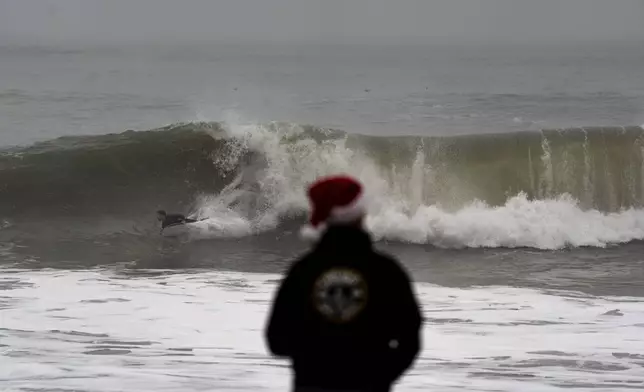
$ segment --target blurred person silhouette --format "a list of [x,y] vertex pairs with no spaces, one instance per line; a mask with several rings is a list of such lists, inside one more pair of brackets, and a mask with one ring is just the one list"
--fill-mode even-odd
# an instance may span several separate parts
[[374,249],[371,237],[362,226],[366,214],[363,187],[357,180],[347,176],[333,176],[320,179],[309,187],[308,195],[312,208],[309,224],[303,228],[302,235],[317,242],[310,251],[292,264],[276,293],[265,332],[268,347],[273,355],[290,359],[294,376],[291,389],[296,392],[331,391],[365,391],[383,392],[390,391],[393,383],[411,366],[418,354],[421,344],[422,316],[410,279],[398,261]]

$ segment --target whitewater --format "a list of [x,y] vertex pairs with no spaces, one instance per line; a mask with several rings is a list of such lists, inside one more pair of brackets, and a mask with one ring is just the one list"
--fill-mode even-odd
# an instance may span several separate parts
[[[631,206],[620,206],[618,212],[602,212],[595,208],[584,208],[578,199],[568,193],[550,192],[555,195],[541,199],[535,193],[530,198],[523,189],[499,205],[491,205],[474,197],[450,208],[441,207],[441,201],[451,202],[466,193],[468,185],[452,171],[447,179],[453,183],[441,196],[433,187],[444,185],[445,179],[436,180],[435,166],[427,162],[422,138],[416,153],[407,165],[379,167],[373,159],[360,150],[347,147],[348,137],[333,138],[320,143],[303,136],[303,128],[293,125],[268,127],[258,124],[223,123],[221,129],[227,140],[227,150],[215,158],[215,164],[222,170],[238,167],[240,158],[248,151],[261,153],[262,167],[256,169],[257,162],[242,167],[241,173],[216,196],[201,197],[197,205],[196,217],[209,219],[196,225],[191,237],[247,235],[278,227],[280,216],[306,212],[308,207],[305,197],[306,186],[320,176],[341,173],[351,174],[365,183],[369,213],[366,226],[376,239],[389,240],[451,248],[482,247],[527,247],[539,249],[556,249],[588,246],[603,247],[644,238],[644,210]],[[543,180],[548,181],[547,187],[553,188],[551,152],[544,134],[537,159],[543,161]],[[585,167],[583,197],[593,192],[589,185],[591,174],[588,153],[581,158]],[[574,192],[573,178],[578,174],[573,171],[563,181],[563,186]],[[642,189],[642,174],[625,185]],[[588,135],[582,128],[578,133],[585,133],[584,149],[588,148]],[[248,219],[249,210],[259,213]],[[240,200],[253,201],[252,208]],[[570,158],[566,165],[574,165]],[[636,165],[644,163],[641,157]]]
[[[0,283],[4,293],[1,299],[0,335],[1,339],[0,380],[4,391],[62,390],[67,391],[110,391],[133,389],[143,391],[174,390],[287,390],[290,373],[286,361],[269,358],[263,339],[263,325],[278,275],[207,271],[181,272],[155,270],[135,276],[107,271],[30,271],[5,270]],[[644,387],[644,343],[641,338],[644,327],[644,301],[638,297],[599,297],[576,292],[537,290],[503,287],[474,287],[458,289],[418,283],[416,289],[423,307],[426,323],[423,332],[424,349],[414,367],[399,383],[397,390],[556,391],[569,388],[601,390],[638,390]]]

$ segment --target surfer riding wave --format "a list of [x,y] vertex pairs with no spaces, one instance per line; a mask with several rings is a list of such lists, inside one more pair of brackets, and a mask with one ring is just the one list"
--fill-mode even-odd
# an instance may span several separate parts
[[190,218],[178,213],[172,214],[168,214],[163,210],[157,210],[157,220],[161,222],[161,233],[167,227],[185,224],[190,223],[198,222],[198,220]]

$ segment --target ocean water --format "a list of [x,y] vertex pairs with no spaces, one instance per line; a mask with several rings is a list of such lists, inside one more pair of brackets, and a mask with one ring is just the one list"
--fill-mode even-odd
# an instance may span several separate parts
[[[423,353],[396,390],[626,390],[644,388],[644,261],[641,256],[644,229],[644,55],[636,44],[558,45],[221,45],[204,46],[45,47],[6,45],[0,49],[0,385],[10,391],[221,390],[285,390],[290,377],[286,362],[270,358],[261,338],[267,307],[279,275],[308,245],[297,237],[308,210],[304,187],[320,175],[345,171],[358,177],[367,185],[370,215],[365,223],[380,248],[398,256],[413,276],[426,316]],[[153,212],[160,208],[205,218],[183,237],[162,238]]]

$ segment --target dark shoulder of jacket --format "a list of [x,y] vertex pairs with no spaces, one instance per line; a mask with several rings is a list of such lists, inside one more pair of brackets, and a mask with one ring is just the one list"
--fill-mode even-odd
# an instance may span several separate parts
[[391,274],[390,277],[395,278],[401,279],[404,283],[411,283],[411,279],[410,275],[404,265],[396,258],[388,254],[374,249],[373,252],[375,258],[379,259],[379,263],[381,263],[383,267],[384,272]]
[[291,261],[290,263],[285,269],[283,273],[284,280],[290,277],[299,275],[312,260],[314,254],[311,250],[307,252]]
[[413,280],[403,264],[393,257],[380,252],[374,251],[375,256],[379,258],[379,264],[383,265],[382,273],[384,273],[388,282],[391,286],[391,294],[401,300],[405,306],[399,308],[409,319],[412,323],[409,325],[415,325],[418,329],[423,320],[420,304],[414,286]]

